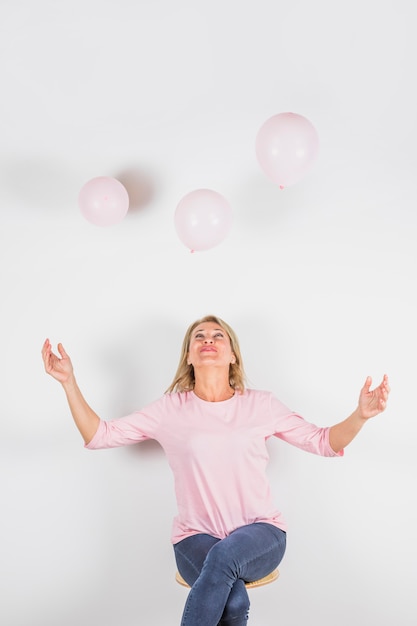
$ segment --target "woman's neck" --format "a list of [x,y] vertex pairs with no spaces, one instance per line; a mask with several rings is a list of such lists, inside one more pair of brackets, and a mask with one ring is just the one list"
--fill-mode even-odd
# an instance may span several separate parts
[[207,382],[195,381],[194,392],[200,399],[211,402],[218,402],[230,399],[234,395],[235,391],[230,385],[228,381],[221,383],[222,384],[217,383],[215,384]]

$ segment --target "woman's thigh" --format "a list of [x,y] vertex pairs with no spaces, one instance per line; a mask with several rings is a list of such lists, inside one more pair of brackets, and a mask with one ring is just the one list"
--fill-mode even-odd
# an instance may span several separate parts
[[247,581],[252,581],[267,575],[278,566],[284,555],[286,544],[286,533],[267,523],[255,523],[235,529],[228,537],[221,540],[206,534],[197,534],[189,537],[174,545],[175,556],[179,572],[189,585],[193,585],[202,569],[207,557],[210,553],[209,561],[233,570],[232,576]]
[[284,556],[286,545],[286,532],[266,523],[255,523],[236,529],[227,537],[216,544],[210,552],[209,560],[215,561],[233,569],[234,576],[248,582],[256,580],[267,575],[277,567]]
[[178,571],[187,583],[192,586],[199,576],[207,555],[213,546],[221,540],[207,534],[196,534],[185,539],[174,545],[174,550]]

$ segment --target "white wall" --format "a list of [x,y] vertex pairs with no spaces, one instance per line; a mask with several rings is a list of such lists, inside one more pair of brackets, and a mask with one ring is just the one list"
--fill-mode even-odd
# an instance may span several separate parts
[[[416,249],[416,124],[415,61],[417,53],[412,0],[292,1],[219,1],[3,0],[0,8],[1,88],[0,108],[1,368],[0,420],[1,469],[1,623],[7,626],[118,626],[178,624],[187,592],[173,581],[175,567],[169,535],[175,509],[170,472],[159,446],[151,443],[114,451],[86,452],[73,425],[60,386],[44,374],[40,353],[44,337],[63,342],[73,359],[80,384],[89,402],[105,418],[122,415],[159,396],[172,380],[185,327],[198,316],[214,311],[238,331],[251,385],[273,390],[282,400],[319,425],[331,424],[350,414],[367,373],[378,383],[385,371],[391,376],[392,392],[388,410],[367,426],[341,459],[320,459],[272,441],[270,474],[276,500],[289,522],[288,548],[277,584],[251,592],[253,624],[409,626],[416,623],[415,459]],[[266,178],[257,163],[253,145],[258,128],[270,115],[289,110],[311,119],[320,136],[320,156],[305,180],[282,191]],[[233,231],[225,241],[209,251],[191,254],[177,238],[172,217],[180,197],[201,186],[215,189],[228,199],[234,210]],[[83,219],[76,204],[79,190],[88,179],[102,174],[124,180],[133,201],[126,219],[115,227],[100,228]]]

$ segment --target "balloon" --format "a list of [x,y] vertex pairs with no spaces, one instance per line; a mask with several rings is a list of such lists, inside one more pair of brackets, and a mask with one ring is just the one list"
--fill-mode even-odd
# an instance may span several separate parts
[[263,124],[258,132],[256,140],[256,152],[259,163],[264,172],[273,182],[278,183],[281,189],[299,181],[310,169],[317,155],[319,142],[316,130],[309,120],[298,114],[288,112],[274,115]]
[[232,223],[232,212],[230,206],[224,197],[215,191],[207,189],[199,189],[191,192],[182,198],[175,211],[174,221],[179,238],[192,252],[210,249],[221,242],[229,233]]
[[81,212],[88,221],[98,226],[109,226],[119,222],[126,216],[129,206],[129,196],[124,186],[117,179],[102,176],[94,178],[87,182],[80,191],[78,201]]

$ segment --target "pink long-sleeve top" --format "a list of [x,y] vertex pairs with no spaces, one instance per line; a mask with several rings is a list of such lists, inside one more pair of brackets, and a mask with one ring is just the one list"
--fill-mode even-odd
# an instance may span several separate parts
[[256,522],[268,522],[286,531],[285,520],[272,501],[266,469],[269,458],[266,443],[268,437],[275,436],[303,450],[323,456],[341,456],[343,452],[335,453],[329,443],[329,428],[316,427],[289,409],[270,392],[248,389],[243,394],[237,393],[229,400],[218,402],[203,401],[191,391],[167,394],[144,408],[124,417],[107,421],[101,420],[97,432],[86,447],[90,449],[108,448],[134,444],[149,439],[156,439],[164,450],[173,473],[178,511],[174,519],[171,537],[173,544],[196,533],[206,533],[222,539],[238,527]]

